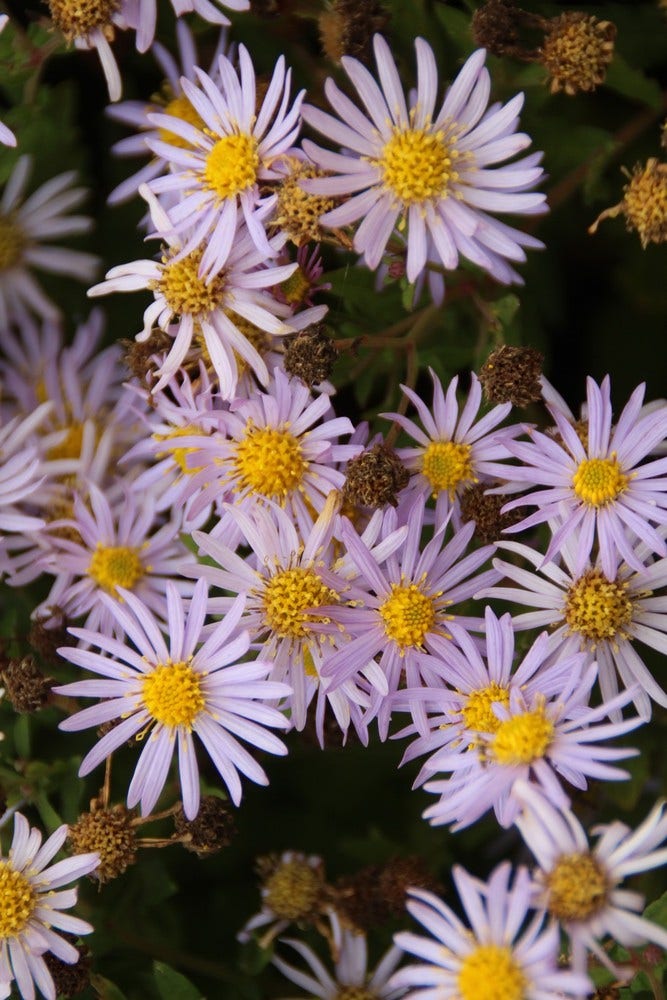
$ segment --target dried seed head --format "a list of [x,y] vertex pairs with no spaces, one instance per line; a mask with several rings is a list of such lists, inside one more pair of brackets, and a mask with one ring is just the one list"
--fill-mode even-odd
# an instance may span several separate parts
[[338,880],[333,890],[335,907],[345,921],[359,930],[367,931],[386,923],[393,918],[404,915],[407,889],[413,886],[439,892],[439,888],[419,857],[402,857],[392,858],[383,865],[368,866],[352,876],[346,876]]
[[550,75],[550,89],[552,93],[563,91],[570,96],[582,91],[591,92],[604,81],[607,68],[613,57],[616,28],[612,22],[599,20],[593,16],[579,11],[570,11],[551,19],[540,53],[540,60]]
[[540,379],[544,359],[542,353],[533,348],[503,345],[491,354],[479,373],[479,378],[487,398],[493,404],[509,402],[518,407],[524,407],[540,399],[542,393]]
[[595,233],[600,222],[607,218],[613,218],[621,214],[625,216],[627,228],[637,232],[644,250],[651,243],[663,243],[667,238],[667,163],[660,162],[655,158],[650,158],[645,165],[636,165],[624,190],[624,197],[619,204],[603,211],[589,228],[589,233]]
[[49,697],[54,678],[45,676],[36,664],[31,654],[19,659],[10,659],[3,668],[2,675],[5,686],[7,698],[18,713],[25,714],[37,711],[46,703]]
[[490,544],[501,539],[503,530],[519,521],[525,515],[518,511],[511,511],[505,514],[501,514],[501,509],[507,501],[507,497],[500,495],[490,495],[485,492],[491,485],[478,483],[466,488],[461,497],[461,515],[464,522],[475,521],[475,538],[483,544]]
[[182,810],[174,816],[175,831],[186,849],[201,857],[215,853],[231,843],[236,832],[236,826],[233,814],[224,801],[214,796],[205,796],[201,799],[199,811],[194,820],[187,820]]
[[76,822],[69,828],[68,839],[74,854],[96,851],[100,858],[99,866],[91,874],[91,878],[104,884],[118,877],[131,865],[135,863],[137,842],[132,820],[132,814],[121,803],[107,808],[100,804],[98,800],[93,800],[90,812],[81,814]]
[[397,506],[397,494],[409,483],[409,472],[393,450],[383,442],[379,442],[349,461],[347,468],[346,479],[343,489],[343,497],[344,503],[382,509],[388,505]]
[[337,64],[344,55],[350,55],[366,64],[372,63],[372,39],[374,34],[385,32],[390,19],[389,13],[382,4],[374,0],[333,0],[331,9],[321,14],[318,22],[322,48],[326,57]]
[[59,647],[71,645],[77,641],[68,632],[68,621],[66,617],[59,609],[55,609],[48,620],[39,618],[32,621],[27,638],[29,646],[45,660],[58,660],[59,656],[57,651]]
[[288,375],[299,378],[309,388],[319,384],[329,378],[338,355],[337,349],[320,324],[316,324],[298,333],[287,342],[284,358],[284,368]]
[[80,956],[75,964],[68,964],[58,958],[52,952],[47,952],[44,956],[44,960],[53,979],[57,997],[70,998],[79,995],[90,983],[91,960],[90,951],[86,944],[78,943],[76,938],[69,934],[60,934],[77,948]]

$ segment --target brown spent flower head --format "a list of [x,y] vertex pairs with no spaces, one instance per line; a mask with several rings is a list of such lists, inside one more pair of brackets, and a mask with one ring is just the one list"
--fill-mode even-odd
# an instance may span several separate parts
[[502,345],[491,354],[479,372],[479,379],[489,402],[497,404],[509,402],[518,407],[524,407],[541,399],[542,391],[540,380],[544,358],[541,352],[531,347],[525,347]]
[[485,48],[494,55],[501,56],[515,54],[519,46],[518,20],[520,12],[513,0],[488,0],[474,12],[471,27],[472,35],[476,45]]
[[613,23],[579,11],[569,11],[551,19],[540,53],[540,60],[549,73],[551,94],[562,91],[571,96],[581,91],[590,92],[604,82],[607,68],[613,57],[616,28]]
[[219,798],[210,795],[202,797],[198,814],[194,820],[187,820],[182,809],[173,817],[176,834],[185,848],[201,857],[216,853],[231,843],[237,831],[234,817],[226,802]]
[[68,630],[69,621],[60,609],[52,609],[52,615],[47,619],[38,618],[32,621],[27,638],[28,643],[39,656],[47,660],[59,660],[58,647],[74,645],[76,641]]
[[313,165],[295,159],[289,162],[291,166],[290,173],[277,185],[276,192],[277,196],[276,213],[273,224],[278,228],[285,231],[292,242],[298,246],[311,242],[320,242],[325,234],[319,222],[322,215],[334,208],[334,200],[322,195],[308,194],[300,185],[300,180],[326,176],[326,172]]
[[143,383],[153,376],[156,369],[155,355],[166,354],[173,344],[173,338],[160,329],[153,329],[148,339],[143,342],[120,340],[125,350],[123,357],[123,362],[132,374]]
[[257,861],[257,870],[262,880],[262,890],[263,904],[279,918],[291,921],[306,921],[315,919],[321,912],[326,890],[324,870],[321,863],[298,852],[286,852],[280,856],[271,855],[260,857]]
[[46,0],[53,23],[71,43],[75,38],[85,36],[95,28],[101,28],[109,39],[113,40],[113,32],[112,17],[120,8],[120,0]]
[[344,55],[352,56],[368,66],[372,61],[372,40],[375,33],[382,33],[386,31],[390,18],[389,12],[376,0],[333,0],[331,8],[320,15],[318,23],[321,44],[325,57],[338,64]]
[[407,889],[413,887],[439,892],[441,888],[426,869],[421,858],[414,856],[390,858],[384,865],[370,865],[351,876],[344,876],[337,881],[333,891],[334,906],[343,920],[354,928],[363,931],[368,931],[387,923],[390,919],[404,916]]
[[90,950],[86,944],[78,942],[77,938],[70,934],[61,934],[76,947],[79,953],[79,957],[76,963],[68,964],[56,957],[53,953],[49,952],[44,955],[45,962],[53,979],[57,997],[71,998],[79,995],[90,983],[91,960]]
[[54,678],[46,676],[36,664],[32,655],[28,655],[22,658],[10,659],[3,668],[2,675],[8,699],[16,711],[21,714],[33,713],[41,708],[48,701]]
[[661,244],[667,240],[667,163],[660,162],[657,158],[649,158],[645,165],[637,164],[631,174],[625,171],[630,180],[624,188],[624,197],[619,204],[603,211],[589,228],[588,232],[592,234],[596,232],[600,222],[608,218],[614,218],[620,214],[624,215],[628,230],[637,232],[644,250],[651,243]]
[[97,851],[101,860],[98,866],[91,874],[90,878],[104,884],[118,877],[131,865],[136,861],[137,838],[132,823],[133,815],[121,804],[105,807],[98,798],[91,801],[91,811],[80,815],[77,821],[69,829],[68,838],[73,854],[85,853],[91,851]]
[[476,483],[466,488],[461,497],[461,515],[464,522],[475,521],[475,537],[481,544],[490,544],[501,539],[503,530],[520,520],[525,515],[525,511],[514,510],[502,515],[501,510],[508,498],[502,495],[488,494],[489,484]]
[[298,378],[310,389],[329,378],[339,353],[332,340],[325,332],[322,324],[316,324],[298,333],[287,341],[284,358],[284,368],[288,375]]
[[359,505],[376,509],[389,505],[397,507],[397,495],[409,483],[409,473],[393,449],[383,442],[379,442],[349,461],[346,474],[346,479],[343,489],[343,500],[345,504]]

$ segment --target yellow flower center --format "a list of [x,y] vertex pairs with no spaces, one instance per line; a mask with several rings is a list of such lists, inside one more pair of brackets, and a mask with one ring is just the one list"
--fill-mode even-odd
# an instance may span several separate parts
[[575,493],[583,502],[595,507],[599,507],[614,501],[627,487],[630,477],[623,472],[616,458],[612,454],[612,458],[602,459],[585,459],[579,465],[573,477],[573,485]]
[[83,440],[83,423],[76,422],[69,425],[66,429],[64,426],[61,430],[66,430],[66,434],[61,442],[49,449],[47,456],[48,460],[69,459],[80,459]]
[[208,284],[198,273],[204,249],[199,248],[180,260],[163,259],[162,274],[156,286],[175,315],[189,314],[193,316],[208,315],[221,305],[225,294],[225,279],[223,273],[217,274]]
[[377,1000],[377,994],[368,990],[365,986],[346,986],[336,993],[335,1000]]
[[490,746],[492,756],[498,764],[507,766],[529,764],[543,757],[554,736],[554,726],[546,717],[543,707],[535,710],[516,715],[500,723]]
[[221,199],[233,197],[255,184],[260,163],[257,141],[251,136],[244,133],[240,133],[223,137],[216,142],[207,157],[204,173],[206,185]]
[[471,445],[449,441],[436,441],[430,443],[424,452],[422,459],[422,472],[432,487],[432,494],[435,498],[440,492],[447,490],[452,498],[458,486],[462,483],[469,481],[476,482],[471,461]]
[[18,264],[22,257],[26,244],[26,239],[21,229],[11,217],[0,215],[0,271],[6,270]]
[[506,707],[509,703],[509,692],[507,688],[500,685],[494,681],[488,687],[472,691],[467,697],[467,701],[461,712],[465,721],[467,728],[474,731],[484,733],[495,733],[501,727],[501,721],[492,710],[493,703],[499,703]]
[[135,548],[126,546],[108,547],[98,543],[88,568],[88,573],[101,588],[115,596],[117,586],[130,590],[144,575],[146,570]]
[[70,42],[75,37],[84,36],[95,28],[109,25],[114,14],[120,7],[120,0],[47,0],[52,20]]
[[293,274],[279,285],[280,291],[284,297],[286,302],[291,305],[299,305],[304,301],[312,285],[299,265]]
[[[156,459],[161,459],[170,454],[184,475],[191,475],[201,470],[204,466],[198,467],[188,465],[187,456],[201,450],[194,447],[179,447],[174,444],[168,444],[164,452],[160,452],[156,454]],[[163,435],[157,434],[153,435],[154,440],[162,442],[171,442],[176,438],[185,436],[202,435],[201,429],[192,425],[187,425],[182,427],[176,428],[167,434]]]
[[300,180],[325,176],[324,172],[313,166],[295,162],[292,172],[278,185],[275,225],[286,231],[291,241],[299,246],[309,241],[318,242],[322,239],[322,230],[319,218],[334,207],[334,200],[321,195],[308,194],[299,184]]
[[8,861],[0,861],[0,941],[18,935],[23,931],[31,917],[37,901],[36,893],[31,884],[24,875],[14,869]]
[[297,920],[312,913],[316,907],[323,888],[322,872],[303,861],[295,859],[290,861],[282,862],[266,881],[264,888],[264,904],[281,919]]
[[[184,94],[172,99],[163,109],[163,113],[177,118],[203,131],[206,127],[204,122],[189,100]],[[179,135],[165,128],[159,128],[159,137],[162,141],[178,148],[188,149],[192,148],[192,144]]]
[[144,705],[154,720],[169,727],[184,727],[191,729],[193,722],[205,706],[205,699],[201,689],[201,676],[186,663],[180,662],[160,664],[142,679]]
[[622,208],[629,228],[637,231],[644,249],[651,243],[661,243],[667,241],[667,164],[659,162],[656,158],[649,158],[644,166],[636,165],[629,182],[624,189]]
[[278,501],[284,501],[288,494],[300,487],[307,467],[299,440],[287,430],[279,430],[272,428],[258,428],[249,423],[247,435],[237,443],[234,463],[236,472],[239,477],[241,490],[248,488],[253,492]]
[[527,980],[520,966],[515,960],[509,948],[496,945],[480,945],[463,960],[458,977],[458,990],[461,1000],[524,1000],[528,984]]
[[571,631],[576,632],[594,643],[604,640],[613,640],[616,636],[625,637],[624,628],[631,622],[633,613],[633,603],[628,594],[628,582],[610,581],[598,570],[591,570],[575,581],[568,590],[565,603],[565,619]]
[[585,921],[605,907],[609,888],[606,872],[594,856],[587,852],[562,855],[546,879],[548,894],[547,910],[560,921]]
[[[321,622],[329,619],[306,613],[304,609],[337,603],[338,597],[335,591],[326,586],[318,575],[310,568],[297,567],[280,571],[267,582],[263,596],[265,619],[272,631],[282,638],[305,638],[308,634],[308,624],[314,621]],[[313,664],[312,671],[317,675]]]
[[377,165],[381,171],[383,183],[399,201],[406,205],[424,202],[433,199],[442,199],[448,196],[451,183],[456,182],[459,176],[453,165],[459,155],[454,137],[445,142],[445,133],[441,131],[434,133],[426,129],[407,128],[403,129],[395,128],[394,133],[383,149]]
[[593,16],[577,11],[562,14],[552,19],[540,53],[540,60],[551,76],[550,87],[552,94],[562,90],[567,94],[573,95],[581,91],[592,91],[604,81],[607,68],[613,57],[616,28],[611,22],[599,20]]
[[406,586],[392,583],[392,593],[379,609],[387,637],[395,642],[403,650],[407,647],[421,647],[425,636],[434,627],[436,616],[434,597],[426,595],[416,584],[412,583]]

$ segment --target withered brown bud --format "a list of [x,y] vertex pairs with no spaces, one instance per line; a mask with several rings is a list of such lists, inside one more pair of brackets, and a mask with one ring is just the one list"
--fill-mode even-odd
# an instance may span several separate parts
[[77,854],[95,851],[101,856],[99,866],[90,874],[90,878],[104,884],[118,877],[131,865],[135,863],[137,842],[134,828],[132,824],[132,815],[122,803],[109,807],[101,805],[98,800],[93,800],[90,812],[81,814],[76,822],[69,828],[68,839],[72,854]]
[[76,639],[68,633],[68,621],[61,609],[52,609],[51,616],[47,619],[36,619],[31,624],[27,640],[32,649],[40,655],[45,660],[56,660],[60,657],[57,651],[59,647],[72,645],[76,643]]
[[469,485],[464,491],[461,497],[461,515],[464,522],[475,521],[475,537],[483,544],[489,544],[500,540],[504,529],[516,523],[525,515],[516,510],[501,515],[501,509],[508,501],[508,496],[491,494],[484,492],[489,488],[489,484],[480,484]]
[[337,881],[333,891],[335,906],[347,923],[360,930],[367,931],[386,923],[390,919],[404,915],[407,889],[413,887],[439,891],[439,887],[419,857],[391,858],[383,865],[368,866],[351,876],[345,876]]
[[316,324],[298,333],[287,343],[284,358],[285,371],[291,376],[299,378],[309,389],[329,378],[338,355],[337,349],[320,324]]
[[236,833],[236,826],[233,814],[225,802],[214,796],[204,796],[201,800],[199,811],[194,820],[187,820],[182,810],[177,813],[174,818],[175,829],[185,848],[201,856],[212,854],[229,845]]
[[524,407],[540,399],[542,392],[540,380],[544,357],[539,351],[531,347],[523,347],[503,345],[491,354],[479,373],[479,378],[487,398],[493,404],[509,402],[518,407]]
[[325,11],[320,17],[318,23],[322,48],[325,56],[334,62],[340,62],[343,55],[350,55],[366,64],[372,63],[372,40],[375,33],[385,32],[390,19],[389,11],[376,0],[333,0],[330,10]]
[[518,10],[514,0],[488,0],[474,12],[471,25],[473,39],[477,45],[485,48],[494,55],[501,56],[514,53],[519,45],[518,22]]
[[380,441],[348,462],[345,484],[343,488],[343,502],[374,508],[382,508],[388,505],[396,507],[398,494],[409,482],[409,473],[392,448],[381,442]]
[[76,947],[79,953],[79,957],[76,963],[68,964],[59,959],[52,952],[47,952],[44,956],[45,963],[53,979],[57,997],[69,998],[77,996],[89,985],[91,965],[90,951],[86,944],[77,943],[77,939],[68,934],[64,935],[60,934]]
[[148,376],[155,372],[155,363],[152,356],[167,353],[173,344],[173,339],[166,333],[159,329],[154,329],[147,340],[141,343],[136,341],[122,340],[121,344],[126,349],[122,359],[130,372],[143,383],[147,380]]
[[571,96],[583,91],[588,92],[595,90],[597,86],[604,82],[607,68],[613,57],[616,28],[612,22],[599,20],[592,15],[577,11],[569,11],[551,19],[540,53],[540,60],[549,73],[551,93],[562,91]]
[[9,660],[2,672],[7,698],[18,713],[25,714],[37,711],[47,702],[55,678],[45,676],[36,664],[31,654],[22,658]]

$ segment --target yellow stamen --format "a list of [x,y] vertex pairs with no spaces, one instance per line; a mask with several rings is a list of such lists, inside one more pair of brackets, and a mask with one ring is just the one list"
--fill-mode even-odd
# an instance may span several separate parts
[[467,482],[476,482],[471,461],[471,445],[449,441],[434,441],[429,444],[423,454],[421,471],[431,485],[433,497],[437,497],[438,493],[448,491],[452,499],[459,484]]
[[23,256],[23,252],[26,246],[26,239],[21,229],[11,216],[0,215],[0,271],[8,270],[18,264]]
[[408,647],[420,648],[426,635],[433,627],[436,620],[434,597],[425,594],[415,583],[407,585],[392,584],[392,592],[379,609],[387,637],[395,642],[403,650]]
[[546,885],[548,892],[547,910],[560,921],[585,921],[598,912],[606,905],[609,888],[607,874],[596,858],[587,852],[562,855],[546,878]]
[[461,711],[468,729],[482,733],[495,733],[501,725],[501,721],[493,711],[492,706],[495,702],[505,706],[509,705],[509,692],[507,688],[500,685],[494,681],[488,687],[470,692],[465,705]]
[[516,715],[500,723],[490,746],[491,754],[498,764],[508,766],[530,764],[543,757],[554,737],[554,727],[545,714],[543,706],[535,710]]
[[25,928],[35,908],[37,897],[32,885],[24,875],[14,869],[8,861],[0,861],[0,941],[19,935]]
[[259,428],[249,423],[246,436],[237,443],[234,461],[235,471],[239,478],[239,489],[249,489],[253,492],[280,502],[285,500],[288,494],[296,490],[301,486],[307,467],[299,440],[286,429]]
[[456,140],[451,136],[447,140],[444,131],[432,132],[426,129],[396,127],[391,138],[385,145],[376,163],[381,172],[384,185],[404,205],[418,204],[429,200],[446,198],[450,193],[451,184],[457,181],[459,177],[454,165],[460,154],[456,148]]
[[525,1000],[528,982],[520,966],[514,958],[511,950],[507,947],[492,945],[478,945],[463,961],[458,977],[458,994],[462,1000]]
[[207,157],[204,173],[206,185],[221,199],[233,197],[255,184],[260,163],[257,141],[251,136],[244,133],[240,133],[223,137],[216,142]]
[[[171,455],[183,474],[191,475],[199,471],[204,467],[188,465],[188,456],[200,450],[194,447],[180,447],[175,444],[168,444],[164,452],[156,453],[156,459],[161,459],[168,455]],[[175,438],[186,436],[202,435],[201,429],[192,425],[188,425],[176,428],[167,434],[153,434],[154,440],[162,442],[173,442]]]
[[[338,603],[338,594],[327,586],[313,569],[302,567],[295,567],[279,571],[266,584],[263,596],[265,619],[272,631],[282,638],[303,639],[309,634],[308,623],[329,621],[323,617],[306,613],[304,609]],[[314,664],[311,671],[316,675]]]
[[201,675],[194,670],[186,662],[160,664],[150,673],[143,678],[143,699],[145,707],[154,720],[170,727],[184,727],[190,730],[195,719],[205,706],[205,699],[201,687]]
[[221,305],[225,295],[225,279],[222,273],[218,274],[208,283],[199,276],[199,268],[204,251],[200,248],[180,260],[173,260],[168,257],[163,258],[163,267],[161,276],[156,285],[175,315],[188,315],[197,316],[209,314]]
[[632,621],[633,611],[633,601],[628,595],[628,583],[616,580],[610,581],[598,570],[590,570],[572,584],[567,593],[565,604],[565,619],[571,631],[576,632],[594,644],[604,640],[612,640],[626,637],[625,627]]
[[583,460],[579,465],[573,477],[574,492],[583,502],[595,507],[603,506],[615,500],[627,487],[629,480],[629,476],[623,472],[615,456],[604,459],[595,458]]
[[146,570],[135,548],[124,546],[108,547],[98,543],[88,568],[88,573],[106,592],[116,596],[116,587],[120,586],[130,591],[144,575]]

